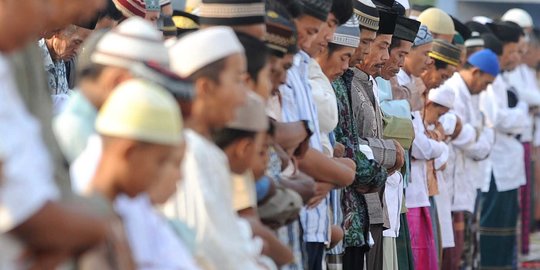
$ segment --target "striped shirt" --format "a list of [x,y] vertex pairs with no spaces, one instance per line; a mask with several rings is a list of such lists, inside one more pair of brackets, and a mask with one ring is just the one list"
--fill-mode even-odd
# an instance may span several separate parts
[[[284,122],[292,122],[302,120],[308,120],[314,128],[313,133],[310,139],[310,146],[315,149],[322,152],[322,147],[317,110],[312,94],[308,76],[309,61],[313,61],[305,52],[301,51],[294,57],[293,65],[289,70],[287,74],[287,82],[279,88],[282,96],[282,109]],[[328,215],[328,197],[316,207],[311,209],[303,208],[300,214],[300,220],[304,234],[303,233],[303,242],[327,243],[329,240],[328,233],[328,229],[330,222]]]

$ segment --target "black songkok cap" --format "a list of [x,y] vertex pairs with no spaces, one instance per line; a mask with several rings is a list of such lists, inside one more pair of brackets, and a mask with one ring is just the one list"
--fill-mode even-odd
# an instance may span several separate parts
[[287,53],[294,53],[294,51],[290,51],[290,47],[292,46],[296,47],[296,29],[292,17],[288,13],[285,7],[278,2],[274,1],[267,1],[266,6],[266,27],[267,29],[265,39],[266,44],[270,51],[270,53],[279,57],[283,57]]
[[485,25],[481,23],[474,21],[468,21],[470,22],[466,22],[465,25],[466,26],[470,29],[471,32],[476,32],[480,34],[489,33],[491,33],[491,30]]
[[486,24],[491,30],[496,37],[503,43],[514,42],[518,42],[522,32],[521,28],[515,24],[513,24],[509,22],[503,21],[505,22],[495,22]]
[[460,34],[463,39],[466,40],[470,38],[471,36],[471,30],[464,24],[460,21],[454,17],[450,15],[453,21],[455,30],[456,31]]
[[416,37],[419,28],[421,24],[419,21],[401,16],[398,16],[396,21],[396,25],[395,30],[393,36],[394,37],[398,39],[408,41],[412,43],[413,43]]
[[261,24],[265,22],[265,5],[263,0],[203,0],[199,8],[200,24],[203,25],[220,25],[233,26],[238,25]]
[[397,13],[399,17],[400,16],[405,16],[406,10],[404,6],[400,3],[397,1],[395,1],[393,6],[392,7],[391,11]]
[[501,56],[503,52],[503,45],[502,43],[494,34],[490,33],[485,33],[481,35],[481,36],[484,41],[484,48],[486,48],[491,49],[496,55]]
[[327,17],[331,9],[332,5],[332,1],[330,0],[301,0],[302,5],[304,14],[312,16],[320,20],[325,21],[327,20]]
[[394,32],[396,27],[397,14],[388,12],[387,11],[379,10],[379,18],[380,16],[379,28],[377,32],[379,34],[393,35]]
[[378,8],[382,8],[391,9],[394,5],[395,1],[393,0],[373,0],[373,2]]

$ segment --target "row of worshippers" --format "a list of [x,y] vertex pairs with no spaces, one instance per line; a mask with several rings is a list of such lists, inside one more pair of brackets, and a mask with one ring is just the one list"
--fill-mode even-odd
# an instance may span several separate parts
[[[2,243],[7,249],[0,261],[8,270],[17,266],[23,248],[31,255],[23,262],[47,267],[77,256],[72,264],[91,269],[362,269],[457,269],[464,254],[465,228],[471,231],[480,224],[480,245],[473,240],[467,246],[480,249],[482,267],[513,265],[516,252],[517,188],[525,182],[523,148],[516,137],[528,126],[518,119],[530,118],[527,105],[505,77],[518,66],[528,72],[531,86],[535,81],[530,68],[538,62],[525,66],[525,28],[523,12],[507,16],[510,22],[464,25],[439,9],[427,9],[416,19],[407,18],[405,6],[393,1],[348,0],[254,1],[202,1],[195,16],[183,13],[181,37],[163,42],[170,31],[154,23],[160,15],[149,12],[148,6],[160,6],[156,1],[117,0],[106,4],[91,27],[78,21],[100,7],[97,2],[81,8],[56,7],[65,13],[37,17],[55,39],[25,22],[16,22],[28,28],[16,43],[8,42],[9,30],[0,41],[6,95],[1,128],[7,136],[0,145],[2,167]],[[76,56],[74,91],[53,91],[52,82],[68,89],[65,61]],[[50,54],[44,75],[36,43],[23,46],[37,37],[45,38],[39,45]],[[81,49],[79,28],[96,28],[102,22],[116,27],[93,31]],[[37,5],[10,10],[35,11],[44,7]],[[51,62],[54,69],[63,65],[64,72],[50,74]],[[535,35],[527,35],[531,44],[538,44]],[[86,237],[65,240],[72,233]],[[519,165],[504,158],[511,153]],[[503,135],[507,144],[494,144]],[[76,39],[70,47],[63,38]],[[58,115],[51,121],[53,107]]]

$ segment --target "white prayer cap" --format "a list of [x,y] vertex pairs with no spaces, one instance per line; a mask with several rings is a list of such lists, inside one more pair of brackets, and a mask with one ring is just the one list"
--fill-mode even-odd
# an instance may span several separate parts
[[169,67],[169,59],[168,52],[163,42],[161,32],[156,29],[150,22],[138,17],[131,17],[120,24],[111,30],[103,36],[97,45],[96,50],[92,56],[92,61],[98,64],[128,68],[135,62],[155,62],[165,67]]
[[189,77],[195,72],[208,65],[216,61],[237,53],[243,53],[244,49],[231,27],[221,26],[216,26],[203,29],[186,35],[169,49],[172,70],[182,77]]
[[472,19],[473,21],[486,25],[484,24],[491,23],[494,21],[490,18],[485,16],[475,16]]
[[247,98],[246,102],[242,106],[237,109],[236,114],[234,120],[226,125],[227,128],[237,129],[239,130],[255,132],[264,132],[268,130],[269,126],[269,119],[266,113],[265,106],[263,101],[261,97],[254,93],[248,90],[247,94]]
[[453,90],[448,86],[444,85],[440,86],[440,87],[430,90],[428,95],[428,99],[432,102],[436,103],[447,108],[452,109],[455,99],[455,94]]
[[356,16],[352,16],[345,24],[338,26],[336,30],[330,43],[336,44],[349,47],[357,48],[360,42],[360,27],[359,22]]
[[533,22],[532,18],[528,12],[522,9],[516,8],[514,8],[509,10],[503,15],[501,19],[504,21],[509,21],[513,22],[517,24],[522,28],[533,27]]
[[181,113],[177,104],[173,97],[164,89],[157,85],[150,82],[138,79],[132,79],[119,85],[113,92],[104,104],[99,113],[96,122],[96,130],[103,135],[135,140],[150,143],[168,145],[177,145],[182,139],[182,118]]

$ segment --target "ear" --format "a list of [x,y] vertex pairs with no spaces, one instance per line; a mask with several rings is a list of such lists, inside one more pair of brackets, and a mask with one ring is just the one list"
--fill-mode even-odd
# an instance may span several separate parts
[[244,83],[245,81],[245,84],[249,89],[254,90],[256,89],[256,85],[255,80],[248,75],[249,76],[245,76]]
[[199,97],[203,99],[212,94],[214,82],[208,78],[203,77],[198,79],[195,82],[195,88],[197,97]]
[[472,73],[472,77],[476,77],[480,75],[481,73],[480,69],[476,67],[475,66],[472,70],[471,75]]
[[119,143],[118,147],[118,151],[120,151],[121,156],[126,162],[130,162],[135,158],[139,151],[138,151],[140,146],[138,143],[131,141],[123,140]]
[[250,152],[255,145],[254,142],[254,140],[250,138],[244,138],[237,142],[237,146],[236,144],[234,155],[242,159],[245,157],[246,153]]

